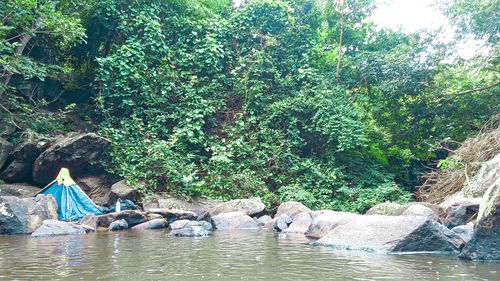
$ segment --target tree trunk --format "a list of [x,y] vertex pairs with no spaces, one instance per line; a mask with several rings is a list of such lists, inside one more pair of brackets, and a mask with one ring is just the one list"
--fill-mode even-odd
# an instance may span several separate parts
[[338,57],[336,73],[336,79],[337,83],[340,83],[340,78],[339,74],[340,70],[340,66],[342,47],[343,34],[344,16],[345,4],[345,0],[343,0],[340,12],[341,14],[341,18],[340,35],[338,49]]
[[[32,35],[30,35],[23,33],[25,34],[22,34],[19,40],[20,45],[14,48],[14,56],[21,56],[29,41],[32,39]],[[7,74],[2,77],[0,81],[7,87],[12,77],[13,73],[7,72]],[[0,94],[4,93],[2,92],[4,91],[0,90]]]

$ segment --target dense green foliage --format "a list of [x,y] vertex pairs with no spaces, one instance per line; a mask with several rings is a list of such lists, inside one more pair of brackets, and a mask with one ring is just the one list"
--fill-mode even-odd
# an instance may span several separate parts
[[[484,121],[499,110],[498,103],[490,103],[497,98],[498,39],[492,22],[484,20],[491,12],[495,1],[482,0],[488,8],[471,23],[459,19],[469,17],[467,1],[448,3],[444,10],[464,26],[461,34],[481,29],[477,35],[491,46],[491,53],[468,61],[451,59],[443,50],[450,47],[433,44],[429,36],[376,29],[368,19],[374,7],[374,1],[349,0],[333,1],[295,0],[291,1],[251,0],[236,9],[230,1],[216,0],[127,1],[123,0],[81,1],[8,1],[0,5],[0,14],[5,16],[30,10],[13,4],[49,6],[42,11],[47,17],[29,13],[3,22],[0,31],[2,42],[1,63],[4,74],[43,78],[52,75],[64,80],[66,91],[83,95],[77,106],[85,110],[84,116],[98,127],[98,132],[112,140],[112,146],[101,163],[106,170],[133,183],[145,180],[146,186],[138,185],[143,193],[165,191],[190,198],[202,195],[224,199],[259,196],[270,204],[286,200],[297,200],[314,209],[326,208],[362,212],[373,205],[388,200],[405,203],[418,182],[416,176],[424,169],[422,164],[438,157],[434,146],[448,140],[459,141],[474,133]],[[58,63],[48,64],[36,60],[27,53],[15,53],[16,40],[6,39],[47,18],[52,18],[57,25],[45,24],[51,35],[61,39],[55,44],[30,31],[37,45],[53,47]],[[42,131],[58,125],[54,119]],[[18,113],[21,109],[10,102],[9,107]],[[79,38],[86,40],[76,45],[69,44]],[[482,30],[485,25],[493,30]]]

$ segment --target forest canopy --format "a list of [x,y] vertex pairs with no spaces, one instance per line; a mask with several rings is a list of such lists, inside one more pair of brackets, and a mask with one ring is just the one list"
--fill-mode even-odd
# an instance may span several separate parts
[[[499,0],[441,0],[439,5],[456,29],[455,39],[448,43],[436,42],[436,34],[410,33],[378,28],[369,20],[377,2],[370,0],[247,0],[237,7],[229,0],[79,0],[5,0],[0,3],[0,118],[15,125],[18,131],[8,136],[13,143],[26,129],[43,136],[71,131],[95,131],[111,140],[111,147],[96,167],[136,185],[142,193],[164,192],[188,197],[206,196],[225,200],[258,196],[270,204],[287,200],[299,201],[312,208],[362,212],[381,201],[407,202],[420,183],[419,176],[447,156],[447,149],[475,134],[487,120],[500,112],[499,25]],[[464,39],[472,36],[481,41],[486,51],[468,59],[457,58],[452,50]],[[33,90],[33,85],[44,85],[44,90]]]

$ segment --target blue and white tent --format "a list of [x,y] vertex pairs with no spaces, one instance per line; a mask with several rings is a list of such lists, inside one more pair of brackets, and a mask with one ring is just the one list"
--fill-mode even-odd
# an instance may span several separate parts
[[101,215],[103,213],[86,194],[81,189],[70,176],[68,168],[62,168],[55,180],[48,184],[48,185],[35,195],[42,194],[46,195],[50,194],[53,195],[57,203],[58,207],[57,211],[59,220],[72,221],[76,221],[81,219],[85,216],[89,214]]

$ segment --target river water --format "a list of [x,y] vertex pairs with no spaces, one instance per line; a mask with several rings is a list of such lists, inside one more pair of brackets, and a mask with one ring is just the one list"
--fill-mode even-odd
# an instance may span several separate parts
[[310,241],[303,237],[288,237],[266,232],[214,232],[213,236],[205,238],[190,238],[168,237],[166,229],[152,231],[129,231],[109,233],[105,232],[88,234],[83,236],[65,236],[41,239],[32,239],[28,236],[0,236],[0,280],[179,280],[500,280],[500,264],[493,264],[465,262],[451,256],[405,256],[383,255],[341,251],[309,245]]

